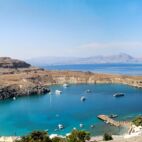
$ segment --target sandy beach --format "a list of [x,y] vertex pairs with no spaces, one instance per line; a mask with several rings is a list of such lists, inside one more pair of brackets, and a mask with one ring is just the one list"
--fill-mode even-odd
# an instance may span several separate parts
[[[113,140],[110,141],[113,142],[142,142],[142,136],[133,137],[129,138],[124,138],[124,136],[115,136],[117,135],[113,136]],[[14,141],[20,138],[20,137],[11,136],[7,137],[3,136],[1,137],[0,138],[0,142],[16,142]],[[95,142],[93,141],[100,142],[106,142],[104,141],[103,141],[103,137],[102,136],[98,136],[96,137],[92,137],[90,141],[87,142]]]
[[[113,136],[113,140],[109,141],[112,142],[142,142],[142,136],[138,136],[129,138],[124,138],[124,136],[115,136],[117,135]],[[92,137],[90,141],[87,142],[95,142],[93,141],[100,142],[106,142],[104,141],[103,141],[103,137],[102,136],[98,136],[96,137]]]
[[8,137],[4,136],[1,136],[0,138],[0,142],[15,142],[15,140],[17,140],[21,137],[11,136],[6,136]]

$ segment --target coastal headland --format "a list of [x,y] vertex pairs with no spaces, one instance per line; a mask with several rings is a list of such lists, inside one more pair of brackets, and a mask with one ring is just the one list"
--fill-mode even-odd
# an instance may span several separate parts
[[85,83],[96,84],[107,83],[126,84],[135,87],[142,88],[142,76],[133,76],[123,75],[103,74],[89,72],[73,71],[52,71],[41,69],[43,68],[34,67],[27,63],[23,61],[12,59],[8,57],[1,57],[0,60],[0,99],[4,99],[16,97],[20,96],[24,96],[40,94],[45,94],[49,92],[50,92],[50,85],[61,84],[67,83],[72,84],[81,84]]

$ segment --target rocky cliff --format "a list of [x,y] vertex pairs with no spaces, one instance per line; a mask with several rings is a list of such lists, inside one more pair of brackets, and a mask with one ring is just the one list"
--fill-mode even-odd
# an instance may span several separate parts
[[30,64],[26,63],[26,62],[14,59],[12,59],[8,57],[0,57],[0,68],[26,68],[30,67]]
[[[83,83],[118,83],[130,85],[136,87],[142,88],[142,76],[131,76],[119,75],[103,74],[99,74],[88,72],[67,71],[50,71],[30,66],[30,65],[22,61],[10,59],[9,57],[10,62],[23,62],[20,66],[19,64],[15,66],[8,68],[4,67],[7,66],[3,61],[0,70],[0,99],[5,99],[20,96],[30,95],[37,94],[45,94],[49,92],[50,91],[49,87],[50,85],[59,84],[70,83],[74,84]],[[22,66],[23,63],[24,66]]]

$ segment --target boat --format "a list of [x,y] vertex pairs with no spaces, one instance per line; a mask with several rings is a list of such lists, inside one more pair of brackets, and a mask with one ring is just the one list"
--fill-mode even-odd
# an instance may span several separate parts
[[83,128],[84,125],[82,123],[79,125],[81,129],[82,128]]
[[51,95],[53,93],[50,92],[47,94]]
[[111,123],[109,121],[105,121],[106,125],[107,124]]
[[13,100],[16,100],[16,97],[13,97]]
[[56,114],[56,117],[59,117],[59,114]]
[[61,129],[65,129],[64,128],[63,124],[58,124],[58,127],[61,131]]
[[55,132],[59,130],[58,129],[54,129]]
[[84,92],[88,93],[91,93],[91,90],[89,89]]
[[64,89],[65,88],[69,87],[69,85],[67,84],[63,84]]
[[87,97],[83,96],[79,99],[83,102],[87,99],[85,98]]
[[112,96],[116,97],[120,97],[124,96],[124,93],[116,93]]
[[50,130],[46,129],[45,132],[48,132]]
[[96,126],[92,124],[90,127],[93,128]]
[[108,117],[110,118],[114,118],[118,117],[118,115],[114,114],[112,114]]
[[57,90],[55,92],[56,95],[60,95],[62,92],[63,91]]

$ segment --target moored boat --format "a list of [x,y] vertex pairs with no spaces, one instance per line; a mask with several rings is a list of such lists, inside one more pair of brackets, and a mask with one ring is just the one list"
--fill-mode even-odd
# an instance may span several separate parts
[[56,95],[60,95],[62,92],[63,91],[57,90],[55,92]]
[[108,117],[113,118],[115,118],[119,116],[116,114],[112,114]]
[[65,129],[64,128],[63,124],[58,124],[58,127],[61,131],[61,129]]
[[84,92],[88,93],[91,93],[92,91],[89,89]]
[[121,97],[125,95],[124,93],[116,93],[112,96],[117,97]]
[[81,129],[82,128],[83,128],[84,125],[82,123],[79,125]]
[[13,97],[13,100],[16,100],[16,97]]
[[69,87],[69,84],[65,84],[67,83],[63,84],[64,89],[65,88]]
[[87,97],[83,96],[79,99],[83,102],[87,99],[85,98]]
[[93,128],[96,126],[92,124],[90,127]]

